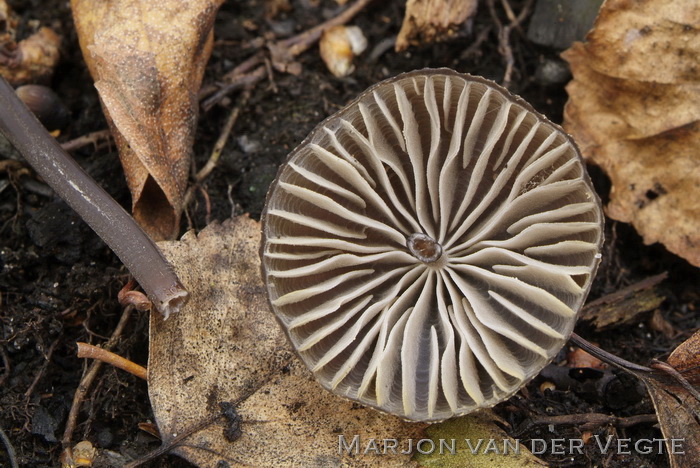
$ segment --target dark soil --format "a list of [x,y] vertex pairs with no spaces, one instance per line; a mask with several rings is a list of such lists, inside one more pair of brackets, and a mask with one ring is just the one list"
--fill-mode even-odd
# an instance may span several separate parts
[[[77,342],[104,343],[122,314],[115,296],[129,275],[108,248],[35,177],[0,172],[0,426],[12,443],[20,466],[58,466],[67,413],[87,363],[75,357]],[[349,78],[336,79],[326,70],[315,47],[300,56],[302,75],[274,73],[274,86],[266,79],[256,86],[214,173],[205,181],[210,207],[200,191],[183,222],[182,230],[203,228],[211,221],[247,212],[259,218],[265,194],[279,164],[315,125],[373,83],[402,72],[427,67],[447,67],[501,81],[506,67],[498,48],[497,27],[484,4],[469,28],[451,42],[397,52],[372,48],[398,33],[405,4],[402,0],[377,1],[355,19],[369,40],[369,49],[357,62],[357,69]],[[589,299],[594,299],[666,270],[670,277],[660,286],[666,299],[658,311],[676,332],[671,338],[649,324],[650,314],[641,315],[633,323],[600,332],[582,323],[576,332],[611,352],[638,364],[667,355],[699,326],[698,270],[656,245],[648,247],[629,225],[607,221],[605,256]],[[533,426],[526,423],[541,416],[601,413],[625,417],[655,412],[640,383],[616,372],[591,372],[570,389],[541,390],[542,382],[555,377],[539,377],[513,398],[495,409],[510,426],[507,431],[524,442],[534,439],[582,438],[582,431],[575,426]],[[159,446],[157,439],[140,430],[138,424],[152,421],[145,382],[105,365],[82,407],[72,441],[88,440],[99,447],[135,457]],[[265,0],[243,0],[224,3],[216,23],[217,43],[205,77],[205,85],[214,83],[254,51],[244,47],[259,37],[283,37],[301,32],[338,13],[340,7],[332,0],[291,0],[292,9],[267,19]],[[66,1],[10,1],[24,22],[33,18],[64,36],[62,60],[50,85],[71,110],[72,120],[58,138],[63,142],[106,127],[92,81],[84,65]],[[558,61],[558,50],[534,45],[526,39],[527,19],[522,30],[514,29],[510,40],[516,63],[510,88],[555,122],[560,122],[566,97],[563,83],[548,83],[537,70],[545,61]],[[87,147],[73,153],[83,167],[125,207],[131,204],[115,150]],[[581,456],[541,455],[551,466],[668,467],[665,455],[606,454],[588,445]],[[201,116],[195,149],[197,168],[204,164],[236,98],[235,94]],[[141,312],[132,319],[114,352],[145,366],[147,360],[147,315]],[[591,429],[591,434],[636,439],[663,437],[654,421],[623,428],[605,424]],[[170,467],[191,466],[176,457],[162,457],[146,466]],[[610,185],[599,169],[590,171],[604,200]],[[6,451],[0,446],[0,466],[11,466]],[[516,13],[525,2],[510,0]],[[496,5],[502,22],[507,24],[505,13]],[[591,391],[604,378],[605,387]]]

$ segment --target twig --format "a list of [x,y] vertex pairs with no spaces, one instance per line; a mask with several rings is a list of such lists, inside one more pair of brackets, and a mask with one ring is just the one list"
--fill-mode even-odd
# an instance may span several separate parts
[[[182,442],[187,438],[217,422],[221,417],[226,418],[228,423],[235,426],[224,429],[224,437],[231,441],[240,437],[241,433],[240,427],[242,420],[237,410],[239,405],[245,401],[273,379],[277,372],[271,372],[255,383],[251,383],[236,400],[227,402],[219,402],[220,410],[211,414],[189,428],[179,432],[172,440],[164,441],[161,446],[127,465],[123,468],[134,468],[139,466],[144,463],[169,452],[179,446],[185,446]],[[286,366],[289,362],[281,363],[281,366]],[[197,447],[203,450],[209,450],[205,447]],[[216,456],[222,456],[217,453]]]
[[183,431],[177,435],[170,441],[168,443],[164,443],[159,447],[136,460],[124,466],[124,468],[135,468],[150,460],[167,453],[174,448],[180,445],[183,440],[213,424],[219,419],[224,416],[223,411],[215,413],[196,424],[194,426]]
[[254,69],[258,69],[257,65],[261,65],[264,61],[264,55],[259,52],[245,60],[223,76],[223,81],[227,83],[231,83],[237,80],[240,76],[248,74]]
[[0,356],[2,357],[4,368],[5,369],[3,373],[0,377],[0,388],[4,384],[6,379],[10,376],[11,370],[11,366],[8,354],[4,346],[0,347]]
[[478,50],[479,52],[482,45],[486,40],[491,32],[492,28],[491,26],[485,26],[479,33],[476,38],[468,48],[463,51],[460,55],[460,59],[464,60],[471,57],[472,55],[476,55]]
[[252,72],[242,75],[238,75],[212,95],[202,102],[202,110],[207,111],[219,102],[226,96],[235,90],[253,86],[257,84],[262,78],[266,76],[266,71],[265,66],[260,66]]
[[53,353],[60,340],[60,336],[52,343],[47,353],[45,362],[42,365],[39,371],[33,380],[29,388],[25,391],[24,396],[28,400],[35,388],[38,383],[46,370],[50,362]]
[[194,191],[211,173],[217,165],[223,150],[229,138],[231,132],[239,116],[242,109],[247,103],[253,87],[245,88],[238,101],[234,106],[215,144],[211,154],[208,160],[205,164],[197,173],[194,177],[194,183],[188,189],[184,198],[183,207],[187,207],[193,199]]
[[216,166],[223,150],[229,138],[230,133],[238,118],[242,109],[247,103],[250,97],[252,88],[246,88],[240,96],[238,101],[232,110],[216,142],[209,159],[205,165],[198,171],[195,177],[195,184],[201,183],[213,170]]
[[591,430],[604,425],[613,425],[624,428],[630,427],[640,424],[652,424],[657,423],[658,419],[656,414],[645,414],[625,417],[596,413],[585,413],[583,414],[578,414],[551,416],[543,416],[530,419],[522,424],[515,432],[513,436],[518,437],[533,427],[541,425],[570,425],[577,426],[581,430]]
[[669,364],[662,361],[654,360],[651,366],[652,369],[658,370],[663,372],[667,374],[672,378],[679,384],[691,395],[700,403],[700,392],[691,385],[685,377]]
[[13,447],[11,442],[2,428],[0,426],[0,437],[2,440],[8,455],[10,462],[10,466],[13,468],[19,468],[19,465],[16,459],[16,455]]
[[487,0],[487,4],[492,18],[498,29],[499,51],[504,57],[506,62],[506,68],[502,82],[502,85],[507,88],[511,84],[515,61],[512,48],[510,44],[510,34],[513,29],[519,28],[520,25],[531,11],[533,0],[526,0],[525,4],[518,15],[514,16],[512,9],[506,0],[502,0],[502,5],[510,21],[505,27],[498,17],[495,9],[494,0]]
[[626,360],[608,352],[592,344],[575,333],[572,334],[570,338],[572,342],[590,354],[607,363],[618,368],[632,373],[641,372],[647,374],[653,373],[652,369]]
[[10,159],[0,161],[0,172],[9,172],[24,169],[24,165],[19,161],[14,160]]
[[0,78],[0,130],[55,192],[71,206],[109,246],[126,266],[146,292],[156,308],[166,316],[178,310],[186,303],[188,295],[172,268],[155,244],[127,212],[74,161],[18,98],[13,89],[4,78]]
[[133,375],[147,381],[147,370],[146,368],[103,348],[82,342],[77,342],[77,358],[84,358],[95,359],[111,365],[130,373]]
[[292,56],[296,56],[305,51],[320,39],[321,35],[326,29],[347,23],[373,0],[358,0],[345,10],[335,17],[328,20],[323,23],[295,36],[289,38],[275,43],[279,47],[287,48]]
[[211,201],[208,193],[204,188],[204,187],[199,186],[199,190],[203,197],[205,202],[205,222],[207,225],[210,224],[211,220]]
[[[358,0],[338,15],[310,29],[292,37],[270,44],[268,48],[273,58],[272,63],[278,70],[282,64],[275,61],[275,58],[290,58],[295,57],[304,52],[320,39],[322,32],[329,28],[347,23],[373,0]],[[215,93],[210,87],[200,93],[200,97],[208,96],[202,103],[202,108],[207,111],[219,102],[227,95],[236,89],[253,85],[266,76],[265,56],[262,52],[258,53],[247,59],[224,76],[225,85]]]
[[265,68],[269,82],[269,88],[274,94],[278,94],[279,90],[275,82],[273,69],[272,68],[272,64],[269,58],[265,58],[264,62]]
[[[83,377],[75,393],[70,411],[69,413],[61,442],[64,450],[70,450],[72,435],[75,429],[80,408],[85,396],[93,383],[102,364],[100,360],[94,360]],[[104,350],[111,350],[116,344],[124,329],[133,310],[133,306],[129,306],[124,309],[121,317],[110,338],[104,345]]]
[[72,151],[83,147],[91,144],[97,147],[97,142],[101,140],[109,141],[111,137],[111,133],[110,130],[101,130],[92,132],[69,141],[62,143],[61,146],[65,151]]

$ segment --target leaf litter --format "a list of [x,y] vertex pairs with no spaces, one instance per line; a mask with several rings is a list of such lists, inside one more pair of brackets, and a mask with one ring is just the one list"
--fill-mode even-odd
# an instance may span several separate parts
[[568,85],[569,100],[565,108],[565,129],[573,134],[586,158],[603,169],[611,179],[612,187],[606,212],[611,218],[633,224],[648,245],[660,241],[669,250],[696,266],[700,266],[700,235],[696,225],[700,215],[700,117],[700,69],[697,65],[700,54],[700,4],[691,0],[643,0],[639,1],[609,0],[603,5],[594,27],[583,43],[576,43],[561,55],[569,62],[574,79]]
[[[307,369],[297,359],[269,309],[260,273],[259,257],[260,227],[258,222],[244,216],[210,225],[198,234],[188,233],[179,241],[163,242],[159,245],[192,295],[184,310],[164,321],[157,313],[151,315],[148,379],[150,400],[163,443],[178,442],[172,452],[202,467],[216,466],[221,459],[234,466],[416,466],[407,454],[363,455],[364,444],[372,439],[421,439],[426,424],[411,423],[341,399],[321,388]],[[340,435],[350,445],[354,436],[359,436],[360,454],[339,453]]]

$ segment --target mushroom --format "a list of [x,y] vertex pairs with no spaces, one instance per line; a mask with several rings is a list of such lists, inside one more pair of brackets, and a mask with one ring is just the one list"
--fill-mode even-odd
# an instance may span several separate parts
[[262,269],[271,307],[303,362],[309,367],[322,386],[342,396],[410,420],[437,421],[493,405],[511,396],[548,364],[567,341],[598,266],[603,235],[603,213],[579,152],[571,138],[520,98],[488,80],[443,69],[428,69],[400,75],[371,87],[340,111],[325,120],[290,154],[269,191],[263,215]]

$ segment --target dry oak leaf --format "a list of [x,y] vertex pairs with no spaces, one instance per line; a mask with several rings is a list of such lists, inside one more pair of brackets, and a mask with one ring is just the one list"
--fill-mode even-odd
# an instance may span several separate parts
[[[422,437],[425,424],[407,422],[338,398],[320,387],[306,368],[295,356],[269,308],[260,273],[260,224],[246,217],[239,217],[220,224],[212,224],[197,235],[190,232],[179,241],[163,242],[159,245],[192,296],[182,311],[164,321],[159,314],[151,314],[150,347],[148,370],[149,393],[156,421],[164,443],[180,441],[172,452],[202,467],[216,467],[221,459],[233,466],[277,467],[282,466],[337,466],[360,467],[383,466],[415,466],[408,455],[397,453],[378,456],[372,452],[364,456],[365,443],[374,438],[379,446],[383,439],[416,440]],[[355,435],[359,436],[360,453],[340,451],[341,435],[350,446]],[[223,405],[226,415],[215,419]],[[176,438],[189,431],[193,434],[181,440]]]
[[172,239],[177,235],[182,207],[187,186],[198,107],[197,95],[206,63],[210,55],[213,42],[212,28],[216,12],[223,0],[116,0],[110,1],[72,0],[71,4],[82,51],[94,80],[120,152],[120,156],[132,197],[132,212],[139,224],[155,239]]
[[608,0],[604,4],[593,28],[583,43],[576,43],[561,55],[569,62],[574,78],[567,87],[569,100],[566,106],[564,127],[577,140],[586,158],[603,169],[611,179],[612,185],[607,213],[613,219],[632,223],[647,244],[659,242],[694,265],[700,266],[700,149],[700,69],[697,65],[700,57],[700,4],[694,0]]
[[476,14],[478,0],[407,0],[403,22],[394,47],[397,52],[405,50],[410,45],[417,45],[447,40],[463,27],[464,23]]

